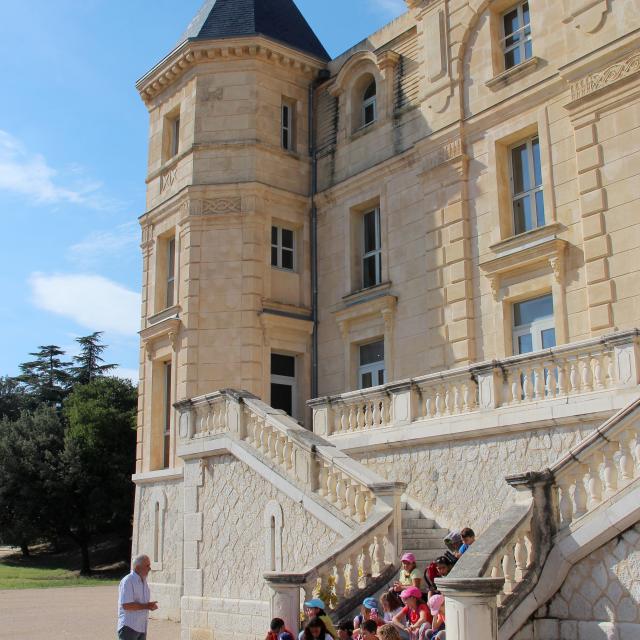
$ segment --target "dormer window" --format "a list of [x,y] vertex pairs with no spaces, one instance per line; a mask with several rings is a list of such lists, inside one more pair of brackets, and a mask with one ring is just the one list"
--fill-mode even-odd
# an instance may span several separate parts
[[377,119],[376,94],[376,84],[375,80],[372,80],[364,92],[362,106],[362,126],[366,127],[372,124]]

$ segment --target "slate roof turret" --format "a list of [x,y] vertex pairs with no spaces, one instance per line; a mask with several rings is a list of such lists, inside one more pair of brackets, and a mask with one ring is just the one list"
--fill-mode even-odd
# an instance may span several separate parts
[[298,50],[312,55],[323,60],[330,60],[329,55],[297,7],[293,0],[207,0],[204,4],[179,41],[179,45],[188,40],[209,40],[258,35],[267,37]]

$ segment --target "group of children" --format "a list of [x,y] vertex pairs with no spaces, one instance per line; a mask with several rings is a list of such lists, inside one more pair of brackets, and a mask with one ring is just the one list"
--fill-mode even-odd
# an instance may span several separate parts
[[[412,553],[406,553],[401,557],[402,566],[397,579],[389,590],[382,594],[379,601],[372,597],[365,598],[361,605],[360,614],[353,619],[341,622],[336,629],[326,611],[325,603],[317,597],[304,603],[305,613],[307,620],[304,630],[299,633],[297,640],[446,640],[445,619],[445,597],[437,590],[436,579],[447,575],[461,556],[475,542],[475,533],[469,527],[458,531],[451,531],[444,541],[449,551],[429,564],[421,576],[417,568],[416,559]],[[294,640],[294,636],[281,619],[275,618],[272,622],[266,640]]]

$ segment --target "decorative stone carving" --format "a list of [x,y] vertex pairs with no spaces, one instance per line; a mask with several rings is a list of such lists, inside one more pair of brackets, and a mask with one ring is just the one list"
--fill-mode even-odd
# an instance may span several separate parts
[[461,137],[456,139],[449,141],[427,155],[424,162],[425,171],[429,171],[441,165],[443,165],[462,157],[463,153],[463,146]]
[[577,28],[586,33],[593,33],[599,30],[603,26],[607,11],[607,0],[564,0],[565,8],[565,17],[563,22],[570,23]]
[[177,178],[177,166],[175,166],[168,170],[161,175],[160,182],[160,192],[163,193],[172,186],[175,182]]
[[192,201],[190,209],[191,215],[216,215],[234,213],[241,213],[241,197],[221,197],[199,201]]
[[572,99],[577,100],[615,83],[640,71],[640,51],[637,50],[602,70],[591,74],[572,84],[571,89]]

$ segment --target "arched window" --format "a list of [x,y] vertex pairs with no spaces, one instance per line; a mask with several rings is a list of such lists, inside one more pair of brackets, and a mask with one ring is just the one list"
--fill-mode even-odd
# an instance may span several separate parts
[[265,564],[268,571],[282,571],[283,567],[282,544],[283,517],[282,508],[275,500],[270,500],[265,507],[264,516],[265,538]]
[[362,126],[365,127],[375,122],[377,116],[376,99],[376,83],[373,79],[364,91],[362,103]]

